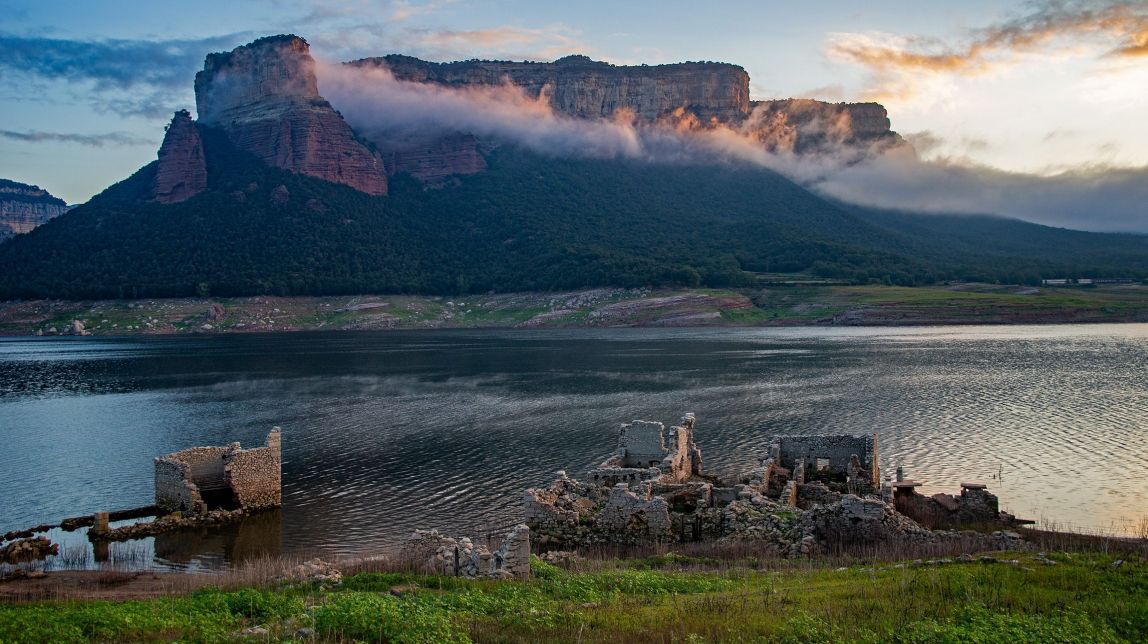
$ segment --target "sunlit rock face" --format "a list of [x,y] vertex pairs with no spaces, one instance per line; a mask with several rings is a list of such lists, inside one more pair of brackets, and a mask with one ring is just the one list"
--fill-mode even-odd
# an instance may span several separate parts
[[274,166],[349,186],[372,195],[387,194],[387,178],[382,159],[357,140],[353,132],[338,113],[318,93],[314,62],[306,41],[296,36],[275,36],[260,39],[226,53],[208,54],[203,71],[196,74],[195,89],[199,123],[222,127],[234,144]]
[[165,137],[158,154],[158,162],[153,192],[154,201],[166,204],[182,202],[201,192],[207,188],[207,175],[206,160],[202,141],[198,130],[186,109],[176,113],[166,131]]
[[64,213],[67,209],[65,202],[37,186],[0,179],[0,242],[16,234],[27,233],[51,219]]
[[569,56],[550,63],[489,61],[467,61],[447,63],[434,63],[407,56],[391,55],[384,57],[363,59],[349,64],[362,67],[385,67],[399,80],[455,86],[497,86],[509,82],[534,99],[543,95],[555,111],[572,116],[584,118],[610,117],[620,111],[631,111],[637,118],[651,120],[684,106],[703,119],[727,120],[746,115],[749,104],[749,76],[741,66],[724,63],[683,63],[664,65],[616,66],[578,55]]
[[786,99],[751,102],[746,130],[770,150],[800,153],[831,153],[844,147],[852,148],[899,144],[904,142],[892,129],[885,107],[876,103],[831,103],[808,99]]
[[580,56],[569,56],[550,63],[492,61],[430,62],[400,54],[348,62],[353,67],[387,69],[397,80],[416,83],[429,83],[454,88],[514,86],[529,98],[545,101],[558,114],[579,118],[615,118],[620,115],[637,122],[656,123],[684,132],[723,126],[734,129],[772,152],[807,153],[834,153],[844,149],[856,151],[879,145],[904,143],[892,130],[885,108],[875,103],[831,103],[807,99],[751,101],[749,97],[749,76],[743,68],[734,64],[705,62],[647,66],[617,66]]

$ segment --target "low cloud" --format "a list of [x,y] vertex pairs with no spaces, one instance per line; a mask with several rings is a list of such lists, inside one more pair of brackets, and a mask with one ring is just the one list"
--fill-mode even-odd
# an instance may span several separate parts
[[[803,155],[769,151],[756,136],[767,114],[754,114],[741,126],[700,127],[685,114],[650,125],[623,112],[604,119],[575,119],[552,110],[545,94],[534,98],[511,84],[460,88],[395,80],[387,70],[336,65],[319,66],[320,90],[359,132],[384,144],[457,131],[523,145],[543,154],[636,159],[662,163],[732,160],[751,163],[777,171],[824,195],[852,203],[926,213],[972,213],[1006,215],[1048,225],[1087,230],[1148,232],[1143,203],[1148,203],[1148,170],[1083,167],[1048,176],[1013,174],[981,166],[961,158],[922,159],[910,145],[870,151],[842,147],[831,153]],[[928,131],[910,135],[911,142],[924,148],[943,146],[944,141]],[[978,147],[984,142],[973,140],[958,142],[963,147]],[[826,133],[832,140],[835,124],[826,123]]]
[[965,42],[951,43],[930,38],[874,33],[869,34],[843,33],[831,35],[828,51],[830,58],[860,65],[872,72],[871,85],[866,95],[871,98],[890,100],[909,98],[918,91],[921,83],[931,76],[949,74],[972,76],[982,74],[1003,66],[1015,64],[1021,55],[1052,51],[1057,55],[1081,55],[1089,52],[1056,45],[1065,42],[1100,45],[1100,58],[1132,58],[1148,55],[1148,5],[1139,0],[1103,0],[1090,2],[1075,0],[1049,0],[1038,4],[1026,15],[972,32]]
[[1148,218],[1144,206],[1148,201],[1148,168],[1082,167],[1050,176],[1018,174],[946,159],[924,162],[910,154],[888,153],[858,164],[842,167],[813,184],[814,189],[844,201],[886,208],[927,213],[968,213],[1001,215],[1057,227],[1106,232],[1148,232]]
[[155,146],[157,141],[123,132],[114,132],[99,134],[60,133],[54,132],[0,130],[0,137],[12,141],[31,143],[42,143],[46,142],[76,144],[91,147],[124,146]]

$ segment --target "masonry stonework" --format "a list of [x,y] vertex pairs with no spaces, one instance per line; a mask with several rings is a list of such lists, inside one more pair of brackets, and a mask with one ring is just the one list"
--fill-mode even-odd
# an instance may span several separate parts
[[182,512],[202,515],[214,510],[259,510],[279,507],[281,503],[281,457],[280,430],[277,426],[269,433],[265,447],[244,449],[237,442],[225,447],[194,447],[155,459],[155,504],[168,512]]

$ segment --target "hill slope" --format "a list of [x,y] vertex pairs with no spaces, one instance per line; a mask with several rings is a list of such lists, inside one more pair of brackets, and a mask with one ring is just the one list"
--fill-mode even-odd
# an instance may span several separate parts
[[[1095,274],[1148,275],[1148,238],[1061,231],[1018,222],[979,218],[966,225],[946,224],[946,220],[854,211],[829,203],[771,171],[741,166],[648,164],[619,160],[556,159],[504,146],[491,154],[487,171],[432,190],[402,175],[394,177],[389,197],[370,196],[347,187],[275,168],[234,147],[221,131],[200,125],[207,160],[208,190],[186,201],[165,206],[150,201],[156,167],[153,163],[85,204],[0,248],[0,297],[102,298],[256,294],[441,293],[567,289],[597,286],[685,285],[732,286],[753,284],[756,272],[810,271],[825,276],[909,284],[968,277],[963,271],[998,280],[1016,274],[1032,279],[1078,269]],[[996,225],[1017,231],[982,246],[975,239]]]

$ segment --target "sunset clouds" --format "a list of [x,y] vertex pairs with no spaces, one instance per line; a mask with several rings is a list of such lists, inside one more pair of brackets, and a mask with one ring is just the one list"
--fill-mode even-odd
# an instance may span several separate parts
[[944,41],[933,38],[875,33],[836,33],[831,36],[828,51],[830,58],[860,65],[872,72],[871,83],[865,94],[875,99],[907,99],[920,90],[923,82],[932,76],[948,74],[967,76],[982,74],[1001,67],[1019,64],[1025,54],[1038,54],[1047,61],[1079,57],[1101,60],[1111,58],[1132,58],[1148,55],[1148,3],[1132,0],[1089,2],[1058,0],[1038,4],[1032,12],[1008,21],[973,31],[966,40]]

